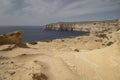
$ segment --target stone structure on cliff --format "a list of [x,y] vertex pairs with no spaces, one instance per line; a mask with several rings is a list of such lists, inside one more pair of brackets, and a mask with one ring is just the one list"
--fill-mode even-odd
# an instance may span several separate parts
[[23,32],[21,31],[17,31],[9,33],[1,35],[0,36],[0,45],[7,44],[14,44],[18,45],[22,43],[22,38]]
[[101,32],[108,29],[116,27],[120,27],[120,19],[115,19],[117,20],[112,20],[98,21],[93,21],[79,22],[59,22],[45,25],[45,29],[52,30],[59,30],[74,31],[82,31],[94,33],[97,32]]

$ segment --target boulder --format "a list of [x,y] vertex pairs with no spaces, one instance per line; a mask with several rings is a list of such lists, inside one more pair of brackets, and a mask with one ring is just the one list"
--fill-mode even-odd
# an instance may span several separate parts
[[7,44],[14,44],[18,45],[22,43],[22,39],[23,33],[22,31],[14,31],[16,32],[12,32],[5,34],[0,35],[0,45]]

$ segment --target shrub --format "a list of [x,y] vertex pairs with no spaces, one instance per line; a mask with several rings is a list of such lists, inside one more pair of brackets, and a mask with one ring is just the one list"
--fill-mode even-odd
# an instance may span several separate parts
[[76,38],[74,36],[70,36],[67,38]]
[[62,39],[61,42],[62,42],[66,41]]
[[75,52],[79,52],[79,50],[78,49],[74,49]]
[[38,44],[37,43],[37,41],[31,41],[33,42],[29,42],[29,44],[34,45]]
[[109,46],[113,44],[113,42],[109,42],[105,45]]
[[102,40],[100,39],[98,40],[94,40],[97,42],[102,42]]
[[119,31],[120,29],[119,27],[116,31]]
[[36,62],[35,63],[39,61],[35,60],[32,62]]
[[42,74],[38,73],[34,73],[32,77],[33,80],[48,80],[48,78],[45,74],[41,73]]
[[101,35],[96,35],[97,37],[104,38],[108,38],[106,34],[99,34]]
[[104,42],[102,45],[105,46]]
[[41,40],[41,42],[52,42],[52,40],[46,40],[48,39],[44,40]]
[[22,55],[18,55],[21,56],[26,56],[28,54],[20,54]]

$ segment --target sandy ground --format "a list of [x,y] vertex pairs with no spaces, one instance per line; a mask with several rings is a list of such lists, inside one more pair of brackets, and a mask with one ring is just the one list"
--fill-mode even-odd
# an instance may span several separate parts
[[[120,80],[120,44],[119,42],[115,42],[113,45],[109,46],[102,46],[102,44],[99,40],[99,39],[95,37],[93,38],[87,36],[83,36],[82,39],[79,37],[74,38],[60,39],[53,40],[52,42],[39,42],[35,45],[32,45],[28,44],[26,45],[30,48],[23,48],[17,47],[11,50],[5,51],[0,51],[0,80]],[[2,45],[4,46],[0,46],[0,50],[2,50],[9,47],[10,48],[14,46],[15,45]],[[105,38],[102,42],[106,42]],[[95,41],[98,40],[97,42]]]

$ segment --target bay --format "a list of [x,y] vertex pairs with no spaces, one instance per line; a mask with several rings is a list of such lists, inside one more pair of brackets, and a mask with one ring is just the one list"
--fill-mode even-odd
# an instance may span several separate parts
[[24,32],[23,39],[23,41],[35,41],[46,40],[50,39],[50,40],[54,39],[65,38],[73,36],[77,36],[85,34],[87,32],[75,31],[62,31],[48,30],[44,30],[44,27],[38,26],[1,26],[0,29],[0,34],[4,34],[10,32],[16,31],[20,30]]

